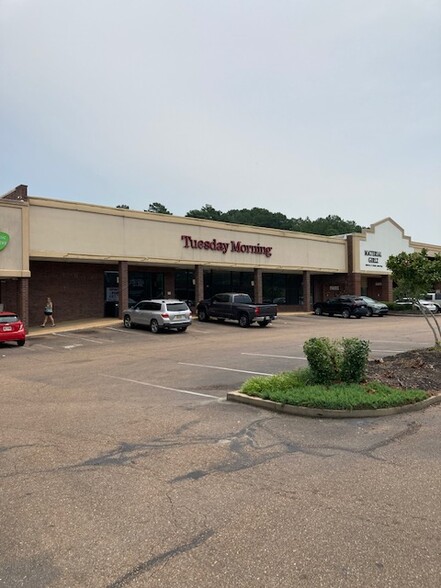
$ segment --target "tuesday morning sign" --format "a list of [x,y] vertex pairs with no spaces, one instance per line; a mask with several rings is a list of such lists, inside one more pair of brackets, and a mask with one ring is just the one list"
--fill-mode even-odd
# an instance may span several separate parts
[[264,255],[269,258],[272,254],[272,247],[263,246],[259,243],[255,244],[245,244],[240,241],[221,242],[214,238],[210,240],[195,239],[187,235],[181,235],[181,239],[183,242],[183,248],[199,249],[215,251],[219,251],[225,254],[229,251],[237,253]]
[[4,232],[0,232],[0,251],[4,249],[8,245],[9,241],[9,236],[8,234]]

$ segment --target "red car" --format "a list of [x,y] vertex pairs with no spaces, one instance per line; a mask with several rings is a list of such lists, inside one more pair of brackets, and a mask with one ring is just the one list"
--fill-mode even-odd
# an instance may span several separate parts
[[25,343],[25,339],[26,335],[24,326],[17,314],[12,312],[2,311],[0,314],[0,343],[14,341],[16,341],[19,346],[23,346]]

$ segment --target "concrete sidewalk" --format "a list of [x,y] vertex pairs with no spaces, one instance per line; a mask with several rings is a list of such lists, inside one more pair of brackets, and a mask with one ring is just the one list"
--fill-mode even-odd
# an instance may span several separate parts
[[[122,326],[123,324],[122,319],[116,318],[90,318],[71,321],[64,321],[60,323],[56,323],[53,328],[48,322],[45,327],[37,326],[31,326],[27,334],[27,337],[40,336],[44,334],[62,332],[85,329],[100,328],[111,326]],[[280,318],[284,316],[307,316],[313,314],[310,312],[303,312],[279,312],[278,317]],[[197,315],[193,314],[193,320],[197,321]]]
[[65,321],[52,327],[49,323],[43,328],[40,326],[31,326],[27,334],[27,338],[36,336],[40,336],[45,334],[95,328],[101,328],[111,326],[122,326],[122,320],[117,318],[88,318],[90,319],[85,319],[70,321]]

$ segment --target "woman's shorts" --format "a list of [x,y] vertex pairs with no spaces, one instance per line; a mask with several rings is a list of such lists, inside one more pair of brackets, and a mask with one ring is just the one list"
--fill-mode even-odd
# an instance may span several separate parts
[[50,316],[54,313],[51,311],[50,311],[45,310],[44,312],[45,316]]

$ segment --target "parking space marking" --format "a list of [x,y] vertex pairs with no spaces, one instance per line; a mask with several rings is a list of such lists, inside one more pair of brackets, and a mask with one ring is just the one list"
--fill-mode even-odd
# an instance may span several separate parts
[[76,348],[84,345],[80,343],[81,344],[75,344],[71,345],[63,346],[64,349],[71,349]]
[[[94,343],[101,344],[101,345],[105,343],[104,341],[97,340],[95,339],[91,339],[72,334],[68,335],[64,335],[60,333],[52,333],[53,336],[78,339]],[[106,344],[108,342],[112,342],[110,341],[106,341]]]
[[45,349],[49,349],[51,350],[55,349],[54,347],[38,343],[36,343],[32,345],[35,349],[35,347],[40,347]]
[[124,328],[106,327],[107,330],[110,330],[115,331],[120,333],[131,334],[129,333],[133,330],[131,329]]
[[139,381],[132,379],[114,376],[106,374],[100,374],[104,377],[110,378],[118,380],[137,384],[145,386],[157,388],[186,394],[205,397],[214,399],[219,400],[219,397],[207,394],[194,392],[186,390],[172,388],[159,385],[151,383]]
[[263,354],[255,353],[250,353],[242,352],[241,355],[253,356],[262,357],[276,358],[289,359],[303,360],[306,361],[305,357],[288,356],[282,355]]
[[267,376],[271,376],[275,374],[270,373],[266,373],[244,370],[236,369],[217,366],[206,365],[189,363],[179,362],[178,361],[179,365],[184,365],[188,366],[205,368],[236,372],[252,374],[257,375]]
[[403,353],[403,350],[399,350],[381,349],[372,349],[371,352],[374,353]]

